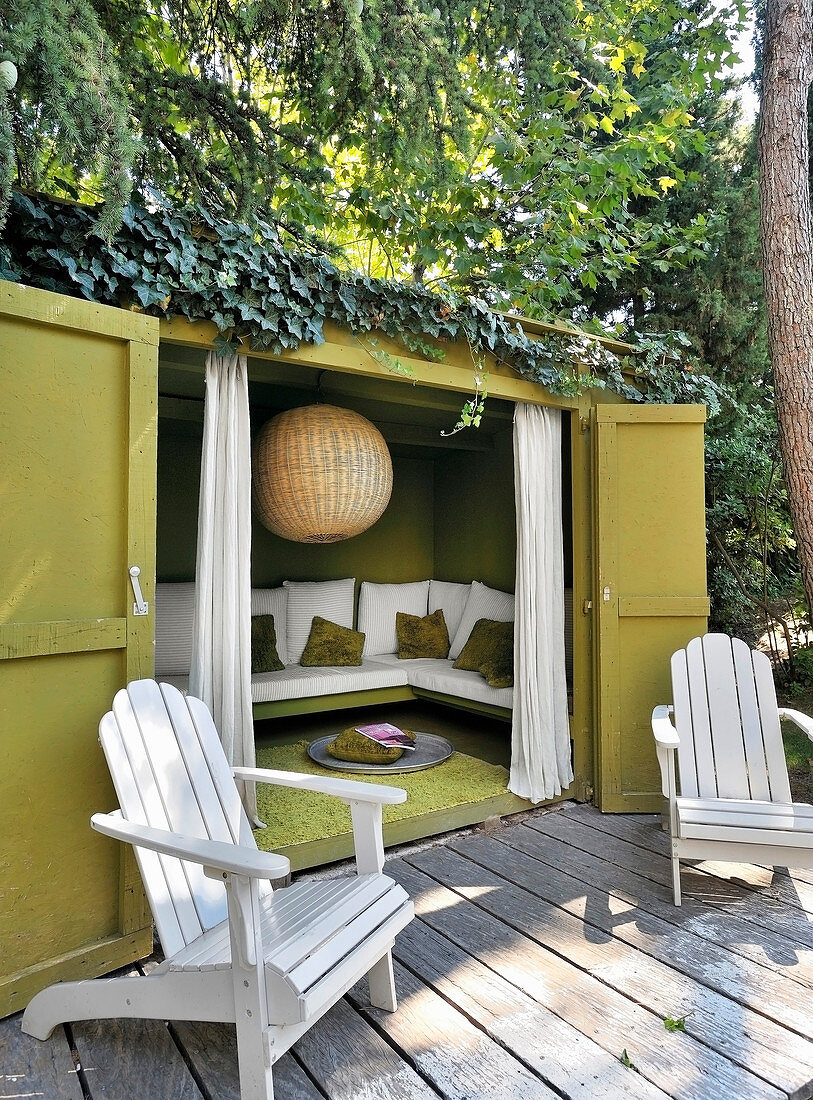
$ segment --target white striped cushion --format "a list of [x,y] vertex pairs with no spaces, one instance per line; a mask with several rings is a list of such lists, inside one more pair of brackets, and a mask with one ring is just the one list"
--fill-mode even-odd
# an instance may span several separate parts
[[[289,699],[307,698],[322,695],[407,686],[407,676],[404,669],[363,660],[361,666],[351,666],[307,667],[293,664],[280,672],[256,674],[252,677],[252,700],[257,703]],[[337,730],[343,727],[338,725]]]
[[467,583],[449,582],[430,580],[428,613],[432,613],[440,608],[444,613],[444,618],[450,639],[454,638],[460,623],[471,589],[471,585]]
[[155,592],[155,677],[181,675],[190,675],[191,663],[195,592],[195,582],[173,583],[164,582],[156,584]]
[[288,592],[286,623],[286,641],[288,664],[298,664],[308,639],[314,616],[318,616],[344,627],[353,628],[354,594],[354,577],[340,580],[317,582],[297,582],[285,580],[283,584]]
[[287,617],[288,589],[284,587],[269,589],[251,589],[251,616],[273,614],[276,639],[276,646],[278,655],[283,664],[288,664],[287,631]]
[[493,589],[477,581],[473,581],[465,608],[450,648],[449,659],[454,661],[459,655],[477,621],[483,618],[500,622],[513,621],[515,617],[513,594]]
[[382,584],[363,582],[360,588],[358,615],[358,630],[365,634],[364,657],[393,653],[397,651],[396,628],[396,612],[402,612],[420,617],[427,615],[429,580],[398,584]]

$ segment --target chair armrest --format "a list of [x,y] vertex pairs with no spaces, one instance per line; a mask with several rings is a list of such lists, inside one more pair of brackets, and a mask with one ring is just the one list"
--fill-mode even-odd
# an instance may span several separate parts
[[679,745],[679,739],[670,718],[674,707],[663,705],[654,707],[651,720],[652,729],[656,742],[661,746],[668,749],[676,749]]
[[679,739],[670,719],[670,714],[674,712],[671,706],[661,705],[654,708],[651,719],[652,729],[656,742],[656,752],[661,775],[662,793],[669,802],[674,836],[676,789],[675,752],[679,745]]
[[379,784],[372,784],[302,773],[253,768],[236,767],[232,769],[235,778],[254,782],[258,782],[316,792],[334,796],[348,802],[363,802],[381,805],[399,804],[405,802],[408,794],[401,788]]
[[779,708],[778,712],[780,719],[786,719],[792,722],[804,732],[812,742],[813,740],[813,719],[806,715],[793,709],[783,708]]
[[128,821],[119,814],[96,814],[91,817],[91,828],[104,834],[135,845],[200,864],[207,869],[260,879],[278,879],[290,874],[290,862],[286,857],[252,848],[214,840],[193,838],[167,830],[153,828]]

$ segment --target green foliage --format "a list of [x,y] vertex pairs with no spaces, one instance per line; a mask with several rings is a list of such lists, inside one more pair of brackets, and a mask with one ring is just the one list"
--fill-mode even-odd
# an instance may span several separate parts
[[4,220],[15,171],[19,185],[36,189],[48,183],[61,192],[77,198],[81,192],[102,197],[106,202],[94,230],[108,239],[119,223],[132,189],[132,173],[137,147],[129,114],[130,102],[111,47],[90,0],[9,0],[0,13],[0,58],[13,60],[19,69],[18,86],[11,92],[0,91],[0,227]]
[[324,322],[330,320],[348,329],[397,366],[399,360],[378,349],[369,334],[379,331],[433,359],[442,358],[444,343],[465,340],[473,352],[476,397],[465,412],[473,425],[482,413],[482,355],[487,352],[555,392],[568,392],[574,384],[574,361],[581,365],[578,378],[587,385],[607,386],[635,401],[655,399],[681,368],[674,358],[642,371],[639,378],[628,381],[617,358],[591,338],[563,329],[532,340],[516,322],[492,312],[482,300],[441,295],[424,287],[341,272],[320,253],[293,252],[283,246],[276,226],[255,216],[249,222],[235,222],[196,206],[178,210],[164,205],[153,195],[153,210],[130,205],[125,209],[121,231],[111,245],[91,234],[93,211],[76,204],[54,203],[15,192],[0,256],[0,277],[107,304],[139,309],[161,317],[178,315],[191,320],[211,319],[219,329],[218,347],[231,349],[244,339],[254,348],[278,353],[306,342],[322,343]]
[[[793,656],[791,672],[792,681],[788,684],[788,688],[792,694],[796,694],[809,691],[813,686],[813,645],[808,644],[797,648]],[[810,742],[803,733],[797,739],[803,746],[806,760],[813,752]],[[790,739],[786,736],[786,741]]]
[[797,578],[793,533],[787,506],[770,388],[766,388],[761,404],[728,408],[717,430],[713,425],[706,442],[707,525],[709,541],[709,588],[712,604],[712,627],[753,639],[765,629],[768,619],[787,614],[795,603]]
[[552,45],[544,86],[530,97],[512,65],[483,66],[477,53],[467,55],[461,68],[472,94],[484,105],[498,105],[519,142],[485,114],[471,121],[471,153],[445,147],[448,176],[439,182],[432,172],[433,154],[372,166],[362,147],[335,158],[330,217],[324,230],[347,251],[354,265],[379,274],[411,272],[417,280],[443,280],[445,285],[476,292],[503,309],[508,304],[531,316],[578,315],[580,320],[594,312],[597,292],[630,279],[640,265],[650,264],[664,274],[683,269],[702,254],[715,219],[703,213],[686,221],[671,220],[662,200],[682,188],[690,177],[683,165],[706,146],[705,134],[694,118],[694,101],[713,86],[719,91],[720,64],[729,51],[727,26],[736,18],[733,11],[700,3],[690,7],[615,4],[578,6],[566,36]]
[[632,1061],[625,1047],[622,1052],[620,1058],[621,1064],[630,1069],[636,1072],[639,1072],[637,1066]]
[[676,1018],[668,1017],[664,1018],[664,1026],[666,1030],[673,1033],[676,1032],[685,1032],[685,1022],[689,1013]]
[[[317,235],[347,255],[349,265],[373,275],[443,281],[447,288],[537,316],[564,314],[586,304],[602,283],[615,283],[646,260],[664,271],[683,267],[703,249],[709,222],[672,223],[658,213],[659,201],[684,185],[684,160],[706,141],[692,114],[700,91],[717,88],[739,5],[697,0],[690,5],[647,0],[495,0],[482,10],[467,0],[339,0],[291,5],[272,0],[194,5],[178,0],[155,6],[132,0],[14,0],[2,18],[3,46],[20,64],[23,77],[11,100],[20,185],[93,201],[100,179],[110,200],[104,218],[108,229],[120,215],[124,181],[132,178],[143,195],[152,187],[182,206],[190,203],[243,220],[254,208],[302,243]],[[126,85],[137,156],[124,139],[121,89]],[[49,103],[57,104],[57,126],[40,126]],[[83,50],[77,80],[66,69]],[[44,40],[63,49],[31,48]]]

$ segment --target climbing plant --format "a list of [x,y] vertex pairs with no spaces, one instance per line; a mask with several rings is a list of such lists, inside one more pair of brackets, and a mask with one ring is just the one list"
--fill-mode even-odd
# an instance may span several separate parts
[[[436,292],[419,285],[343,272],[319,252],[292,251],[283,244],[275,224],[257,217],[241,223],[197,205],[178,209],[153,196],[151,209],[131,204],[124,209],[122,229],[111,244],[92,233],[94,214],[88,207],[15,193],[0,253],[0,278],[164,317],[212,320],[219,331],[217,346],[224,350],[245,341],[252,348],[280,353],[303,343],[322,343],[324,322],[332,321],[352,331],[376,354],[375,333],[382,332],[422,359],[443,359],[445,343],[465,340],[472,350],[475,373],[479,373],[478,358],[486,352],[555,392],[576,392],[589,386],[608,387],[632,400],[716,401],[716,386],[682,358],[672,338],[652,337],[641,354],[621,361],[597,340],[574,331],[551,331],[545,336],[531,339],[518,321],[492,311],[483,300]],[[393,357],[378,351],[386,365],[398,366]]]

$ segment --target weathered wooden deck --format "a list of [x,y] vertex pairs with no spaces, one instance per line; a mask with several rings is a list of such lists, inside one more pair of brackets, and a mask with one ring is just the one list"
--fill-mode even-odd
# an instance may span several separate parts
[[[515,1100],[552,1097],[774,1100],[813,1096],[813,872],[776,873],[753,867],[705,863],[684,871],[685,906],[676,910],[671,903],[666,838],[653,816],[603,816],[591,808],[569,804],[555,811],[530,813],[520,824],[469,834],[390,861],[387,868],[415,897],[418,917],[396,943],[400,1009],[393,1015],[365,1008],[362,988],[339,1004],[278,1063],[275,1078],[277,1100],[422,1100],[428,1098]],[[111,1021],[60,1028],[46,1045],[21,1035],[17,1016],[0,1023],[0,1097],[92,1100],[238,1100],[234,1032],[226,1026]]]

